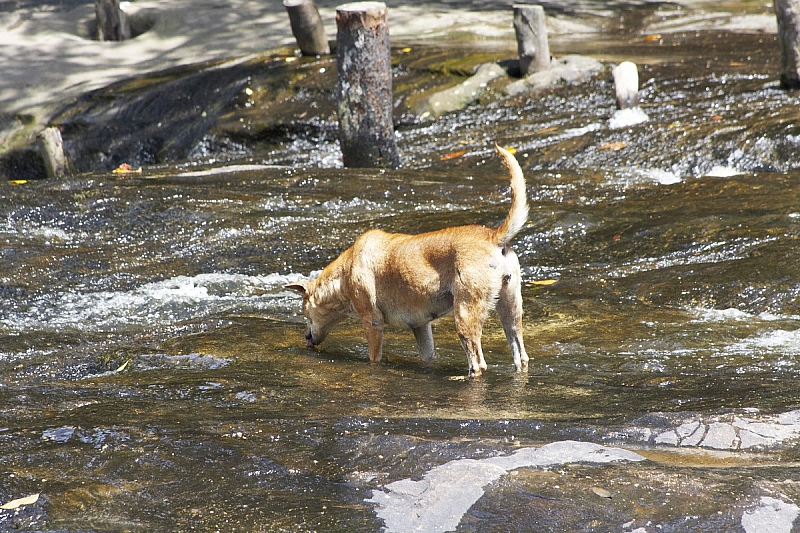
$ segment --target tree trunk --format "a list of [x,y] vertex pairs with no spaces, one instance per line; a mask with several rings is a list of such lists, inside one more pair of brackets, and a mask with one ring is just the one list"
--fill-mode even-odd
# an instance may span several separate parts
[[513,8],[514,14],[514,23],[517,39],[521,75],[526,76],[550,68],[551,61],[546,24],[546,15],[542,6],[535,5],[514,4]]
[[614,68],[612,72],[614,80],[617,103],[620,110],[638,106],[639,101],[638,90],[639,82],[637,65],[629,61],[624,61]]
[[399,158],[394,131],[392,115],[392,77],[390,44],[386,5],[381,2],[359,2],[338,6],[337,13],[338,114],[340,129],[340,141],[345,167],[395,167],[399,165]]
[[101,41],[119,41],[130,39],[132,34],[129,20],[126,14],[120,8],[120,0],[95,0],[95,7],[97,23],[97,39]]
[[289,16],[292,32],[303,55],[309,56],[326,55],[330,54],[330,48],[323,23],[316,6],[313,0],[284,0],[283,3],[287,10]]
[[37,142],[42,156],[44,160],[47,176],[49,178],[62,178],[69,174],[67,159],[63,147],[62,137],[60,132],[55,126],[44,130],[37,135]]
[[780,77],[781,87],[787,89],[800,89],[800,0],[774,0],[774,8],[778,25],[778,33],[781,52],[781,68]]

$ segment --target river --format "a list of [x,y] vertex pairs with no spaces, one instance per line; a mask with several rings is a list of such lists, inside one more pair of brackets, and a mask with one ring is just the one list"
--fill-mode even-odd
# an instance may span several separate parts
[[[623,56],[639,63],[646,122],[616,128],[613,86],[608,72],[582,84],[508,98],[492,93],[478,105],[431,122],[417,120],[400,104],[397,135],[404,165],[395,171],[341,169],[334,126],[322,116],[311,131],[251,137],[245,156],[208,155],[188,162],[146,165],[141,173],[90,172],[62,180],[0,183],[0,504],[35,494],[35,502],[0,511],[0,528],[27,531],[532,531],[797,531],[800,499],[800,393],[796,385],[800,372],[800,158],[796,95],[778,89],[776,38],[768,33],[689,32],[570,41],[570,50],[613,63]],[[494,141],[514,148],[528,180],[530,220],[513,245],[522,263],[528,374],[515,373],[499,321],[491,316],[483,333],[488,369],[480,379],[466,378],[466,360],[449,316],[434,323],[438,360],[423,365],[408,331],[389,331],[382,364],[369,364],[364,337],[355,321],[343,324],[317,349],[306,349],[299,300],[282,286],[311,277],[369,227],[414,233],[459,224],[498,224],[508,209],[506,176],[493,150]],[[429,58],[459,55],[454,47],[427,45],[395,50],[399,85]],[[333,59],[297,65],[320,75],[330,81]],[[502,58],[509,48],[489,43],[478,52]]]

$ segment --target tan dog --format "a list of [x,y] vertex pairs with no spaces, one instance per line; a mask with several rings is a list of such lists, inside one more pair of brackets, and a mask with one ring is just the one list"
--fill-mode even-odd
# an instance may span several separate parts
[[418,235],[394,234],[372,229],[359,237],[352,246],[326,267],[316,280],[286,285],[303,295],[302,311],[307,320],[306,340],[309,347],[320,344],[335,326],[348,316],[359,317],[367,339],[370,361],[381,361],[384,328],[385,324],[410,328],[413,332],[423,361],[435,359],[431,321],[452,311],[460,341],[467,355],[470,375],[480,375],[487,367],[481,347],[482,326],[495,301],[517,371],[527,371],[529,359],[523,345],[521,282],[519,262],[509,243],[526,223],[528,211],[524,178],[519,165],[511,153],[497,145],[497,151],[511,176],[511,209],[497,230],[475,225],[453,227]]

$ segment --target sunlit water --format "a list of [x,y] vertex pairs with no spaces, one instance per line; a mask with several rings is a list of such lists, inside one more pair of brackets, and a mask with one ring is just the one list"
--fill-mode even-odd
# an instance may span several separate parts
[[[383,525],[369,496],[391,481],[419,477],[451,459],[493,457],[526,446],[570,439],[629,447],[652,459],[644,464],[578,465],[516,471],[493,484],[458,525],[461,531],[597,530],[728,531],[741,527],[743,514],[767,497],[799,502],[795,412],[800,406],[800,272],[797,241],[800,230],[800,178],[794,124],[796,97],[779,91],[773,79],[723,56],[713,66],[646,66],[643,100],[649,120],[621,127],[614,122],[613,92],[606,80],[479,108],[430,124],[406,124],[399,133],[405,168],[396,171],[338,170],[332,139],[279,144],[253,166],[232,171],[153,168],[138,176],[101,175],[0,187],[0,502],[40,492],[36,505],[0,513],[0,526],[49,531],[378,531]],[[282,286],[312,276],[369,227],[413,233],[463,223],[498,224],[507,211],[507,181],[490,144],[496,139],[514,147],[528,179],[531,218],[514,244],[523,266],[526,344],[532,359],[528,374],[515,373],[499,322],[490,318],[483,337],[489,368],[482,379],[466,379],[467,364],[448,316],[434,326],[439,360],[423,365],[408,331],[391,331],[385,344],[386,362],[371,366],[358,324],[347,322],[317,350],[305,349],[298,300]],[[741,430],[724,447],[710,437],[736,419]],[[610,500],[590,491],[598,485],[614,493]]]

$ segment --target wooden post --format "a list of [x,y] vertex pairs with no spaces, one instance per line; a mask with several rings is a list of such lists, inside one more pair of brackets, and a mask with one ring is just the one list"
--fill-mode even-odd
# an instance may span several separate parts
[[638,70],[637,65],[629,61],[624,61],[614,68],[612,72],[614,79],[617,103],[620,110],[638,106],[639,101],[638,88],[639,90]]
[[62,178],[69,174],[67,159],[63,147],[63,143],[61,134],[58,128],[51,127],[45,129],[37,135],[37,143],[44,161],[47,175],[48,178]]
[[546,25],[546,16],[543,7],[538,5],[514,4],[513,8],[514,14],[514,25],[517,39],[521,76],[526,76],[550,68],[551,60]]
[[97,23],[97,39],[101,41],[119,41],[130,39],[132,34],[131,29],[130,22],[127,16],[120,7],[120,0],[95,0],[95,8]]
[[289,16],[292,32],[303,55],[310,56],[326,55],[330,54],[330,48],[323,23],[318,10],[313,0],[284,0],[283,3],[287,10]]
[[395,167],[399,165],[399,158],[393,126],[392,77],[390,44],[386,5],[382,2],[357,2],[339,6],[336,11],[338,84],[337,88],[340,140],[344,165],[348,167]]
[[777,18],[779,42],[781,51],[781,66],[780,79],[781,87],[785,89],[800,89],[800,0],[774,0],[774,10]]

